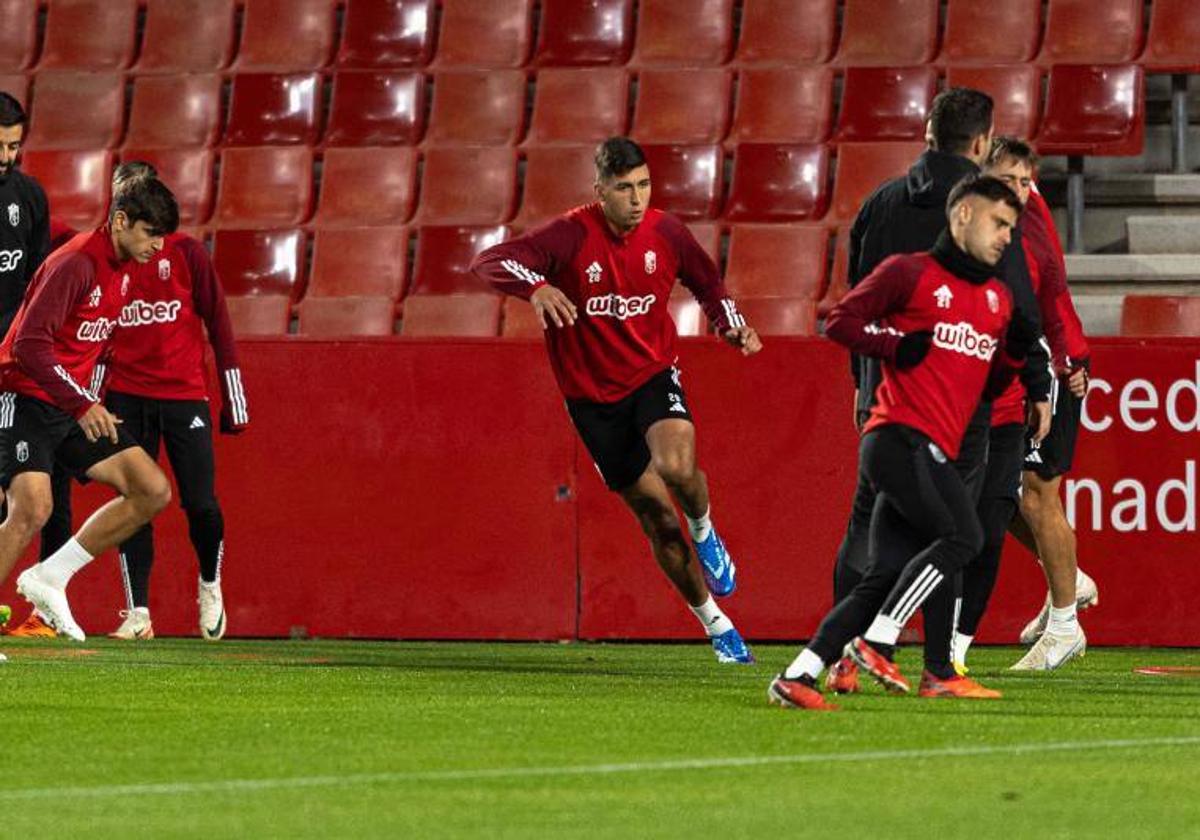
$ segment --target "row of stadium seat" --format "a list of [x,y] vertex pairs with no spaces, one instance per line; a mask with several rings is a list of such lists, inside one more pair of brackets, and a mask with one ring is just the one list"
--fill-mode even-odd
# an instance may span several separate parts
[[[326,79],[317,73],[235,75],[228,84],[219,73],[134,77],[130,86],[122,73],[40,72],[31,80],[22,74],[0,75],[0,87],[22,100],[32,115],[28,147],[46,149],[205,147],[217,145],[312,145],[515,144],[586,143],[628,132],[642,142],[699,144],[757,142],[849,142],[923,139],[926,116],[941,79],[936,67],[849,68],[839,73],[826,66],[732,69],[646,69],[635,74],[620,68],[549,68],[528,76],[524,70],[443,70],[427,77],[418,71],[341,71]],[[1130,136],[1145,95],[1137,65],[1053,67],[1049,72],[1043,122],[1043,71],[1028,64],[951,68],[945,79],[946,85],[976,87],[994,96],[998,131],[1032,139],[1044,125],[1043,150],[1106,151],[1113,135]]]
[[843,0],[838,36],[838,0],[603,0],[349,0],[183,0],[143,0],[145,20],[139,47],[139,0],[48,0],[44,40],[39,40],[38,0],[0,0],[0,69],[48,68],[135,69],[140,72],[212,71],[232,66],[240,70],[304,70],[325,67],[481,66],[486,67],[636,65],[716,66],[727,62],[805,64],[831,61],[839,66],[1001,63],[1117,63],[1137,60],[1154,69],[1200,71],[1200,15],[1192,0],[1154,0],[1145,34],[1144,0],[1049,0],[1043,21],[1043,0],[948,0],[944,35],[939,29],[940,0]]

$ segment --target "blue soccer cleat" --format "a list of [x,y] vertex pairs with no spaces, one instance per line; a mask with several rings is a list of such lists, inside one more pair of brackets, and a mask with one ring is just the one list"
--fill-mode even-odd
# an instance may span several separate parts
[[736,587],[735,577],[736,567],[723,542],[713,528],[705,540],[693,543],[701,565],[704,579],[710,592],[717,597],[724,597],[732,594]]
[[732,628],[711,638],[712,647],[719,663],[726,664],[751,664],[755,662],[754,656],[736,629]]

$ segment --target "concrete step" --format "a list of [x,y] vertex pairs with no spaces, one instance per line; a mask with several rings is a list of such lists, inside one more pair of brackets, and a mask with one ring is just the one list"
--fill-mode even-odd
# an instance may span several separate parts
[[1128,251],[1133,254],[1200,254],[1200,215],[1184,216],[1177,215],[1155,216],[1131,215],[1126,219],[1128,238]]
[[1120,335],[1120,321],[1124,295],[1094,294],[1073,294],[1073,302],[1083,324],[1086,336],[1105,336]]
[[1144,293],[1149,294],[1187,294],[1200,293],[1200,254],[1085,254],[1066,256],[1068,277],[1073,289],[1095,285],[1110,294]]
[[[1165,174],[1116,173],[1110,174],[1088,173],[1085,167],[1084,184],[1085,205],[1200,205],[1200,174],[1175,175]],[[1065,204],[1067,179],[1065,172],[1045,175],[1039,182],[1039,187],[1051,204]]]
[[[1088,157],[1085,166],[1086,171],[1105,174],[1126,173],[1170,173],[1173,168],[1171,156],[1171,131],[1169,125],[1147,125],[1145,133],[1145,144],[1141,154],[1127,157]],[[1190,171],[1196,171],[1200,166],[1200,125],[1191,125],[1188,131],[1188,161]],[[1062,156],[1047,156],[1041,161],[1040,170],[1043,174],[1053,172],[1065,172],[1068,160]]]

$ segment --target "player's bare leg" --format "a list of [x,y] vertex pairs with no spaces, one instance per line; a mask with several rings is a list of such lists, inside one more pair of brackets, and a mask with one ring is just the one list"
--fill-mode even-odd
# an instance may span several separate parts
[[16,563],[49,518],[52,504],[50,476],[45,473],[29,472],[19,474],[14,477],[5,498],[8,506],[7,516],[0,526],[0,582],[6,580]]

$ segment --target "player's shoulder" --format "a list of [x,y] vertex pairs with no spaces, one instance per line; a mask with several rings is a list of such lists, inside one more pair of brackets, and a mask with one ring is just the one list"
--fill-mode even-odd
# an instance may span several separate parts
[[208,251],[204,244],[198,239],[186,233],[176,231],[164,237],[164,250],[167,256],[173,256],[178,255],[188,259],[208,259]]
[[914,253],[903,253],[893,254],[883,259],[872,273],[898,274],[902,273],[907,274],[919,275],[935,263],[931,255],[926,252],[918,252]]
[[16,168],[9,174],[8,183],[13,191],[25,198],[44,207],[47,203],[47,198],[43,187],[35,178]]

